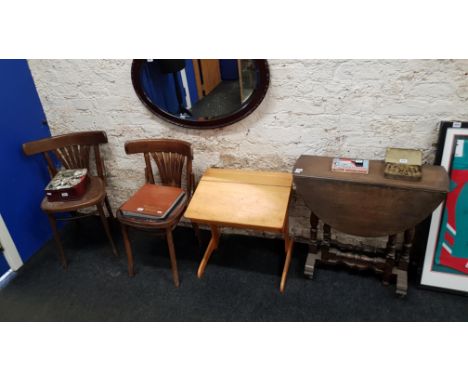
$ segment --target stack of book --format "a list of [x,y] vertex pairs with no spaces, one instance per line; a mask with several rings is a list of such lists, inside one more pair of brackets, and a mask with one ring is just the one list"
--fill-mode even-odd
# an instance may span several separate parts
[[181,188],[175,187],[165,186],[150,184],[145,184],[126,202],[119,208],[123,216],[133,218],[159,221],[167,218],[170,213],[181,203],[185,200],[185,193]]

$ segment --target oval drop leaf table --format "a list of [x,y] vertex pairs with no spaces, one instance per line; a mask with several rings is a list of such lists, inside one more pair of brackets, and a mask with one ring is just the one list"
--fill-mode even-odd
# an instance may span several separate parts
[[[449,182],[446,170],[440,166],[424,165],[422,169],[422,179],[418,181],[408,181],[384,178],[384,161],[369,160],[369,174],[363,174],[336,172],[331,171],[333,157],[302,155],[296,162],[293,172],[297,192],[304,200],[311,213],[311,227],[310,248],[305,267],[305,275],[312,278],[316,261],[331,264],[342,264],[359,269],[372,269],[383,276],[383,280],[387,283],[396,275],[397,279],[397,293],[405,296],[407,292],[407,271],[415,226],[423,220],[443,201],[448,190]],[[343,244],[331,240],[331,227],[344,233],[357,236],[370,237],[388,236],[387,245],[380,256],[363,252],[362,248]],[[400,232],[404,232],[404,243],[401,251],[396,250],[396,236]],[[323,223],[323,240],[319,243],[317,239],[317,227],[320,219]],[[329,250],[331,246],[338,248],[340,253],[333,253]]]

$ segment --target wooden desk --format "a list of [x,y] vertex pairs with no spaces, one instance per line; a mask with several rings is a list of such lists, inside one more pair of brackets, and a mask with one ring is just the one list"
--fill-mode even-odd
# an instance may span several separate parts
[[[407,291],[407,271],[415,226],[423,220],[443,201],[448,190],[448,175],[443,167],[424,165],[422,171],[423,175],[421,181],[406,181],[384,178],[384,161],[369,161],[369,174],[360,174],[331,172],[332,158],[303,155],[296,162],[293,172],[298,194],[302,196],[311,211],[311,232],[310,249],[305,268],[305,273],[309,278],[313,276],[316,261],[332,264],[341,264],[360,269],[370,268],[383,275],[384,282],[389,282],[393,276],[397,276],[397,293],[404,296]],[[384,252],[362,253],[361,248],[342,244],[331,240],[331,227],[348,234],[367,237],[389,236]],[[403,251],[396,251],[396,235],[404,232]],[[322,243],[317,241],[317,228],[319,219],[324,222]],[[337,247],[342,253],[330,253],[330,247]]]
[[280,285],[280,291],[284,292],[287,274],[291,259],[293,240],[289,237],[288,220],[288,207],[291,193],[292,181],[292,175],[287,173],[250,171],[231,169],[220,169],[210,168],[204,174],[200,181],[185,213],[185,217],[193,222],[210,225],[212,236],[199,267],[197,276],[201,278],[212,253],[218,246],[220,233],[219,227],[231,227],[281,233],[284,237],[286,257]]

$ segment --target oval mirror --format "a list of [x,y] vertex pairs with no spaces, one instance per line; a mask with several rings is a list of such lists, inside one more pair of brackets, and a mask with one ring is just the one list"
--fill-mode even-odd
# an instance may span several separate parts
[[165,120],[180,126],[194,128],[213,128],[222,127],[238,121],[250,114],[263,100],[269,85],[269,72],[266,60],[238,59],[139,59],[132,62],[132,82],[138,96],[145,105],[154,113]]

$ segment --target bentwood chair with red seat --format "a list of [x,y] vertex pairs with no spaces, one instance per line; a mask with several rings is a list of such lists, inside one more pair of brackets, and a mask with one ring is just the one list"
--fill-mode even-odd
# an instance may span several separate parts
[[[43,154],[52,178],[59,170],[55,163],[59,163],[64,169],[87,168],[91,178],[85,194],[78,200],[50,202],[45,197],[41,204],[41,209],[47,214],[54,236],[63,268],[67,269],[67,262],[57,228],[56,220],[73,220],[91,215],[95,212],[81,215],[75,214],[78,210],[91,207],[96,207],[112,249],[114,255],[118,255],[104,210],[105,205],[111,218],[113,217],[105,186],[105,169],[99,146],[108,142],[105,131],[89,131],[60,135],[35,141],[23,143],[23,151],[27,155]],[[93,177],[90,165],[90,158],[93,153],[97,175]],[[72,213],[72,217],[58,219],[55,214]]]
[[[187,197],[171,211],[165,219],[154,221],[125,217],[118,209],[117,217],[121,224],[128,264],[128,272],[130,277],[135,275],[133,255],[128,233],[128,227],[166,236],[169,252],[174,283],[176,287],[180,286],[173,236],[172,232],[179,222],[184,213],[194,189],[194,175],[192,171],[193,152],[190,143],[181,140],[165,139],[145,139],[141,140],[129,141],[125,144],[126,154],[143,154],[145,162],[145,177],[146,183],[156,184],[152,166],[152,158],[156,163],[162,185],[179,187],[185,189]],[[200,233],[196,223],[193,227],[200,243]],[[183,176],[185,166],[185,177]]]

